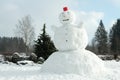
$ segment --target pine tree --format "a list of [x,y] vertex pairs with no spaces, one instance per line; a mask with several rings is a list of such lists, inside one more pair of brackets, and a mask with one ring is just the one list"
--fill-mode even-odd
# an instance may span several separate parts
[[107,33],[103,24],[102,20],[101,19],[97,30],[95,34],[95,39],[97,42],[98,53],[101,54],[106,54],[108,51],[107,43],[108,39],[107,37]]
[[109,34],[109,38],[110,46],[110,50],[115,54],[116,54],[120,53],[120,19],[117,20],[117,21],[112,27]]
[[40,35],[37,40],[38,41],[34,41],[36,42],[35,47],[35,53],[37,56],[37,58],[41,57],[45,59],[46,60],[52,53],[56,51],[56,49],[53,43],[54,42],[50,40],[52,39],[48,36],[50,35],[47,35],[46,30],[45,31],[46,27],[46,26],[45,23],[42,30],[44,32],[41,34]]

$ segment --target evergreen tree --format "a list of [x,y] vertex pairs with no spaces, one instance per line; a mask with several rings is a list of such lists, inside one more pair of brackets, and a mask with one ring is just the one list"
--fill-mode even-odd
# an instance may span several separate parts
[[115,54],[116,54],[120,53],[120,19],[117,20],[117,21],[112,27],[109,34],[109,38],[110,46],[110,50]]
[[49,34],[48,36],[45,29],[46,29],[45,23],[42,30],[44,32],[41,34],[40,35],[37,40],[38,41],[34,41],[36,42],[35,47],[35,53],[37,56],[37,58],[42,57],[46,60],[52,53],[56,51],[56,49],[52,41],[51,42],[51,37],[50,39]]
[[107,42],[108,38],[107,37],[107,33],[103,24],[102,20],[101,19],[97,30],[95,34],[95,39],[97,42],[98,53],[101,54],[106,54],[108,51]]

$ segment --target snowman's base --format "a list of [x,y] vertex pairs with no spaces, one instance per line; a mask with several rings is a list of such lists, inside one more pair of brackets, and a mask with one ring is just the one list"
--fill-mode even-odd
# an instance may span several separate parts
[[87,75],[94,75],[99,74],[97,75],[104,73],[105,71],[104,64],[102,60],[97,56],[93,53],[87,50],[74,50],[76,51],[71,51],[59,52],[61,51],[53,53],[44,63],[41,69],[41,72],[48,73],[66,74],[72,74]]

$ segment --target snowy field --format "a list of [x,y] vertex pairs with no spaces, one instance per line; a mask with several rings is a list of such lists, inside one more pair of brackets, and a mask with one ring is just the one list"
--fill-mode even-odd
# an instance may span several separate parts
[[4,64],[0,63],[0,80],[120,80],[120,61],[118,62],[117,62],[113,60],[114,61],[105,61],[105,65],[108,69],[109,67],[109,71],[108,71],[110,75],[103,75],[103,77],[94,77],[82,76],[75,74],[51,74],[53,73],[49,74],[51,73],[47,74],[47,73],[45,74],[44,72],[44,74],[40,72],[41,66],[43,65],[38,64],[22,65],[17,65],[12,63],[8,64]]

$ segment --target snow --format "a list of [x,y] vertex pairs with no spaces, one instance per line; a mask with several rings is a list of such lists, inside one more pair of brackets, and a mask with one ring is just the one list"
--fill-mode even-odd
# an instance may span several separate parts
[[[44,73],[44,74],[40,72],[41,66],[43,66],[39,64],[35,64],[31,66],[29,65],[23,65],[25,66],[17,65],[12,63],[6,64],[1,64],[0,62],[0,80],[119,80],[120,78],[120,62],[117,62],[113,60],[111,61],[106,61],[104,62],[106,67],[107,67],[107,70],[109,67],[109,73],[110,74],[106,75],[104,73],[102,77],[96,77],[82,76],[78,74],[58,74],[48,73]],[[113,75],[110,75],[111,74]]]
[[34,65],[34,62],[32,61],[26,60],[22,60],[24,61],[18,61],[17,63],[20,65]]

